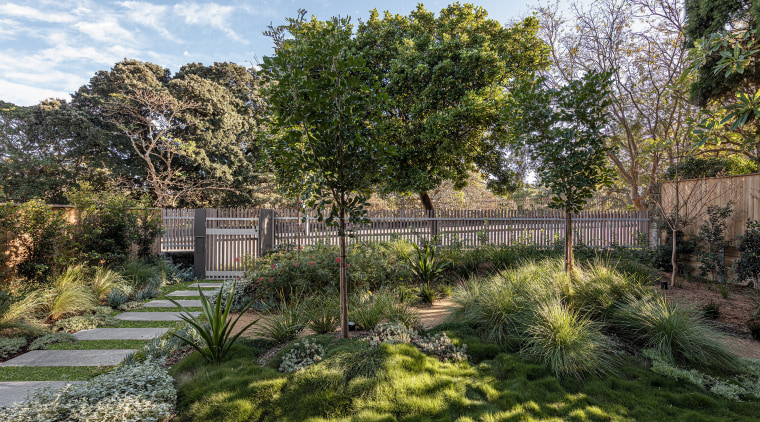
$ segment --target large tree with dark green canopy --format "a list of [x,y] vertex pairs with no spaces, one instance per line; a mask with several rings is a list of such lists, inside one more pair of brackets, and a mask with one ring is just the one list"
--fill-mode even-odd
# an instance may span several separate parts
[[531,17],[507,27],[489,18],[484,8],[457,3],[444,8],[437,17],[420,5],[407,16],[386,13],[382,19],[374,9],[368,21],[359,25],[356,40],[360,53],[391,99],[384,112],[387,118],[382,124],[385,139],[396,147],[397,153],[391,165],[396,176],[379,188],[383,191],[417,193],[425,209],[432,210],[433,205],[428,193],[445,181],[452,181],[456,187],[463,187],[472,169],[491,174],[489,186],[498,192],[515,188],[515,173],[504,163],[501,152],[508,137],[500,130],[504,103],[513,81],[548,66],[547,49],[537,36],[538,21]]
[[100,71],[74,95],[73,105],[88,112],[99,127],[111,135],[110,149],[124,164],[117,173],[136,185],[151,192],[159,206],[202,206],[210,204],[217,206],[231,206],[247,204],[271,204],[273,197],[262,196],[260,186],[267,181],[259,166],[258,124],[262,101],[258,94],[259,82],[254,70],[230,63],[216,63],[210,66],[191,64],[184,66],[173,77],[169,70],[153,64],[132,60],[118,62],[110,71]]

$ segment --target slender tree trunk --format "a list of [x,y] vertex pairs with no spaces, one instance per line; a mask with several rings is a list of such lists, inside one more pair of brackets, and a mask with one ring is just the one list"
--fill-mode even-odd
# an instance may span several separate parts
[[348,315],[348,298],[347,285],[346,262],[346,234],[345,209],[341,206],[339,215],[340,233],[339,241],[340,247],[340,261],[339,265],[340,269],[340,278],[339,282],[340,296],[340,311],[341,333],[342,338],[349,338]]
[[572,214],[570,211],[566,211],[565,244],[565,270],[568,274],[572,273],[573,269],[573,264],[574,260],[573,253],[573,243],[572,220]]
[[675,280],[678,269],[677,258],[677,237],[675,229],[672,234],[672,247],[671,262],[673,267],[671,277],[670,284],[671,288],[675,286]]
[[[433,206],[432,201],[427,192],[419,192],[419,197],[427,213],[429,218],[435,219],[435,211]],[[436,220],[431,220],[429,225],[430,229],[431,241],[435,241],[435,237],[437,236],[438,232],[438,225]]]

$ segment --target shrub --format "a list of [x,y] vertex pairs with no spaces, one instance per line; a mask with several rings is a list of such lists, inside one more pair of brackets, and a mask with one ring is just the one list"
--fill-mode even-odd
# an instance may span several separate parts
[[68,332],[74,332],[92,329],[104,326],[116,326],[121,322],[117,319],[108,315],[100,314],[90,314],[86,315],[75,316],[57,321],[52,325],[57,329]]
[[311,297],[306,300],[304,304],[304,308],[306,323],[307,327],[317,334],[321,334],[330,333],[336,330],[340,324],[339,305],[339,299],[337,295],[320,294]]
[[16,337],[10,338],[4,337],[0,337],[0,359],[4,359],[17,353],[21,350],[26,346],[27,342],[25,338],[21,337]]
[[283,301],[268,308],[263,322],[255,329],[255,333],[261,337],[279,344],[285,343],[298,337],[306,325],[306,316],[300,298],[295,297],[288,303]]
[[467,360],[467,346],[466,344],[461,347],[456,346],[444,331],[439,333],[421,337],[413,342],[418,349],[424,353],[436,356],[444,361],[458,361]]
[[157,276],[157,268],[152,264],[148,262],[140,260],[129,260],[119,267],[119,271],[124,279],[130,284],[134,291],[138,291],[150,287],[156,289],[160,287],[161,283],[160,279]]
[[746,224],[746,229],[744,234],[741,238],[738,250],[740,253],[740,258],[736,265],[738,279],[740,282],[751,281],[756,289],[760,289],[760,222],[756,221],[748,220]]
[[[296,251],[284,251],[273,253],[258,259],[245,259],[246,272],[245,279],[238,294],[245,298],[256,297],[267,303],[272,303],[281,299],[288,300],[290,291],[297,291],[305,295],[329,291],[338,291],[339,273],[338,252],[336,247],[322,244],[303,249],[300,254]],[[387,244],[361,242],[350,245],[347,250],[349,292],[358,289],[367,289],[374,291],[381,287],[398,285],[410,279],[409,269],[387,248]]]
[[365,292],[352,295],[349,299],[349,318],[359,326],[366,330],[372,330],[382,322],[388,319],[395,299],[392,293],[386,290],[381,290],[376,292]]
[[152,339],[139,350],[137,352],[127,355],[120,365],[133,365],[144,362],[149,359],[153,359],[161,362],[173,352],[183,347],[187,347],[187,342],[181,338],[189,339],[197,343],[204,341],[194,328],[183,323],[171,329],[162,337]]
[[718,281],[720,273],[725,275],[725,264],[724,260],[719,259],[719,251],[726,248],[731,244],[725,240],[725,232],[727,225],[727,219],[733,212],[733,201],[730,201],[725,207],[710,205],[707,209],[708,219],[700,226],[698,236],[698,249],[697,258],[700,263],[700,276],[706,276],[710,274],[712,281]]
[[436,255],[436,246],[426,240],[421,247],[415,244],[413,246],[416,253],[408,258],[410,269],[413,277],[417,282],[428,286],[437,281],[442,277],[443,273],[450,265],[450,261],[446,259],[442,259]]
[[753,339],[757,341],[760,341],[760,321],[755,320],[747,322],[747,328],[748,328]]
[[558,300],[540,305],[536,308],[526,332],[525,344],[521,352],[528,357],[543,363],[548,367],[559,377],[571,376],[577,378],[582,378],[587,374],[601,375],[611,373],[616,365],[616,360],[613,355],[613,346],[611,341],[601,333],[600,326],[563,305]]
[[155,265],[157,275],[163,285],[172,285],[193,280],[193,267],[182,269],[170,263],[166,258],[158,259]]
[[129,301],[129,295],[121,291],[117,290],[113,290],[108,293],[107,298],[107,302],[110,307],[116,309],[120,309],[121,306]]
[[739,366],[737,358],[725,349],[719,341],[721,335],[708,327],[691,310],[666,301],[664,297],[638,299],[630,297],[627,303],[618,307],[615,318],[616,333],[631,340],[642,348],[651,348],[672,362],[681,362],[690,365],[720,370],[733,371]]
[[139,201],[113,189],[96,192],[90,186],[85,184],[78,189],[68,193],[67,197],[76,208],[79,214],[72,237],[80,258],[92,264],[104,263],[110,265],[126,261],[130,256],[131,244],[137,244],[139,257],[149,257],[150,248],[154,241],[161,233],[161,218],[152,210],[147,196]]
[[615,268],[597,260],[594,264],[581,267],[577,273],[570,297],[570,302],[573,308],[590,317],[602,320],[609,318],[617,305],[626,297],[634,297],[638,298],[649,296],[650,292],[639,282],[638,278],[627,276],[619,272]]
[[66,253],[68,239],[66,230],[67,226],[64,213],[55,211],[38,199],[34,199],[20,205],[6,205],[1,208],[5,210],[4,214],[12,215],[13,219],[7,219],[2,230],[6,230],[13,235],[13,241],[19,245],[19,252],[14,267],[16,274],[30,281],[41,283],[47,283],[67,259]]
[[711,301],[706,304],[702,306],[701,310],[704,318],[714,320],[720,318],[720,304],[715,302]]
[[420,303],[425,304],[431,304],[438,298],[438,294],[434,287],[430,284],[424,284],[419,287],[417,294],[417,297]]
[[410,343],[419,336],[418,334],[414,329],[408,328],[402,324],[398,323],[387,323],[383,324],[380,324],[371,331],[369,338],[370,345],[374,347],[384,343],[396,344],[397,343]]
[[125,282],[120,274],[114,271],[101,267],[96,267],[91,284],[96,298],[100,301],[107,298],[111,292],[115,291],[127,293],[131,292],[131,287]]
[[176,399],[176,392],[171,375],[155,361],[150,360],[131,366],[122,366],[84,383],[70,385],[58,391],[45,389],[34,393],[26,402],[0,409],[0,420],[27,422],[45,421],[58,422],[77,420],[90,422],[111,420],[152,421],[166,421],[172,416]]
[[236,334],[232,336],[232,331],[244,312],[250,308],[254,301],[251,301],[243,307],[239,315],[233,321],[228,317],[232,307],[232,300],[234,296],[235,284],[230,289],[228,298],[222,307],[222,300],[217,300],[213,306],[203,294],[200,287],[198,288],[202,309],[202,319],[191,315],[184,306],[173,300],[170,301],[181,310],[180,318],[196,330],[202,341],[185,336],[180,333],[173,333],[174,336],[179,338],[195,349],[209,362],[218,363],[225,359],[231,348],[244,331],[259,321],[255,320],[244,327]]
[[29,346],[28,350],[39,350],[44,349],[51,344],[67,342],[69,343],[73,343],[77,341],[73,335],[66,333],[50,333],[52,334],[47,334],[32,341]]
[[43,310],[48,319],[54,321],[58,320],[66,316],[91,310],[98,305],[92,289],[84,283],[84,279],[86,275],[83,266],[69,266],[61,275],[59,275],[55,280],[52,287],[44,291],[43,296]]
[[299,342],[283,356],[279,369],[280,372],[289,373],[304,370],[305,368],[321,361],[325,353],[324,349],[321,345],[314,342],[309,342],[308,338],[303,340],[304,341]]
[[0,291],[0,331],[11,329],[26,331],[36,331],[36,325],[32,317],[34,313],[42,304],[42,296],[39,291],[34,290],[21,297],[14,296],[6,291]]

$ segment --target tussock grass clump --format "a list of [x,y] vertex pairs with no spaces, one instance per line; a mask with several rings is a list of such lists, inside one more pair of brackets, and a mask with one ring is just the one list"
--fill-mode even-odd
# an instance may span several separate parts
[[585,374],[603,375],[613,372],[617,364],[612,341],[601,332],[601,326],[556,300],[536,307],[525,333],[526,338],[521,353],[530,358],[543,363],[559,377],[569,376],[582,379]]
[[569,298],[573,308],[592,318],[605,320],[611,317],[616,305],[628,297],[640,298],[653,295],[637,278],[624,275],[611,266],[607,265],[603,262],[598,261],[593,264],[581,268],[574,279],[572,292]]
[[406,304],[398,302],[394,293],[389,290],[380,290],[375,292],[365,292],[350,297],[349,302],[349,319],[364,329],[369,330],[374,329],[383,322],[400,322],[407,326],[415,326],[419,324],[419,318],[416,312]]
[[298,297],[293,297],[290,302],[282,301],[268,309],[265,317],[255,329],[255,334],[263,338],[274,342],[280,344],[296,339],[306,326],[307,320],[307,316],[304,310],[303,301]]
[[106,299],[111,292],[120,292],[128,295],[132,291],[131,287],[123,278],[119,273],[102,267],[95,268],[95,271],[91,283],[96,298],[100,301]]
[[330,295],[326,294],[316,295],[307,299],[304,304],[304,309],[306,322],[306,326],[317,334],[323,334],[330,333],[336,330],[340,326],[339,299],[337,292]]
[[35,290],[28,293],[22,297],[16,297],[4,291],[0,291],[0,332],[7,330],[14,330],[20,333],[34,333],[39,331],[39,323],[32,318],[35,312],[43,303],[43,298],[41,293]]
[[642,348],[651,348],[672,362],[679,362],[700,367],[726,371],[736,371],[741,365],[736,356],[727,351],[718,340],[723,336],[706,325],[694,310],[667,302],[664,297],[642,298],[628,297],[627,302],[616,309],[614,324],[619,335],[626,337]]
[[86,275],[84,267],[80,265],[69,267],[60,275],[55,279],[52,288],[43,293],[43,303],[42,307],[45,314],[49,320],[55,321],[67,316],[91,310],[97,306],[97,300],[91,287],[84,283]]

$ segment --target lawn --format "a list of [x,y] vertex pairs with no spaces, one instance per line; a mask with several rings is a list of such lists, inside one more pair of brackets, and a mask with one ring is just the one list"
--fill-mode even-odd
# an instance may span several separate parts
[[[515,354],[501,353],[472,337],[467,337],[473,351],[479,350],[474,362],[445,363],[421,352],[409,344],[383,344],[373,349],[362,339],[334,340],[330,335],[313,337],[326,347],[325,359],[305,370],[287,375],[276,370],[282,351],[263,367],[256,364],[255,356],[261,348],[240,347],[238,357],[219,365],[207,364],[196,353],[171,369],[178,385],[178,419],[185,421],[395,421],[424,421],[595,420],[681,420],[685,421],[734,420],[756,420],[760,410],[760,402],[733,402],[717,397],[698,387],[661,376],[650,371],[644,359],[627,357],[614,376],[588,378],[583,381],[571,378],[558,379],[542,365],[529,362]],[[456,342],[465,338],[455,331],[448,331]]]

